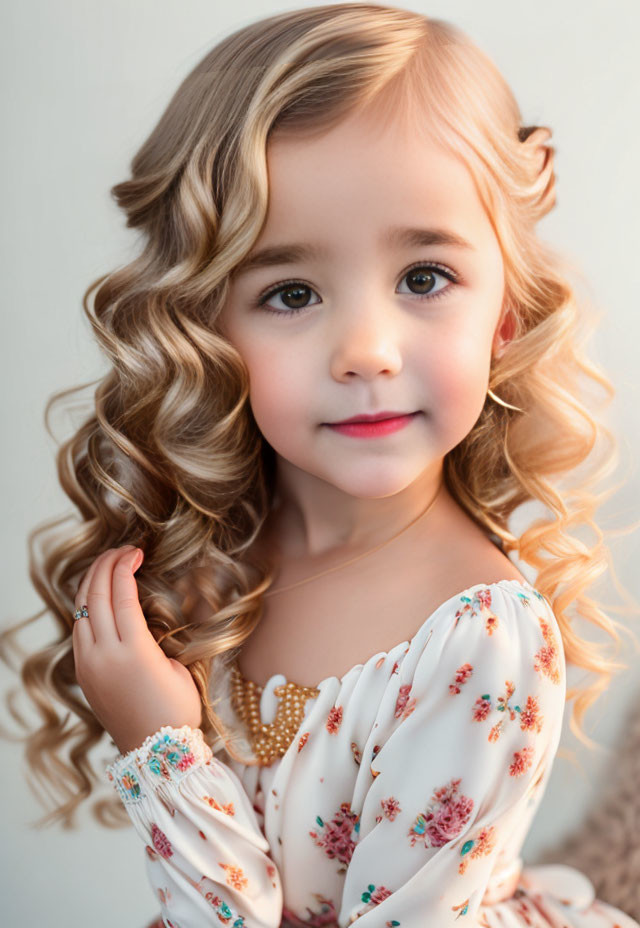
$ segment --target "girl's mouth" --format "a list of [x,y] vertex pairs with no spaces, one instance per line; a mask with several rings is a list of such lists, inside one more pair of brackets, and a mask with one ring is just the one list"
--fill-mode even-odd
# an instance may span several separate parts
[[333,430],[352,437],[369,438],[373,438],[383,436],[399,430],[408,425],[420,412],[416,412],[411,414],[376,421],[362,422],[355,422],[339,424],[329,424],[329,428]]

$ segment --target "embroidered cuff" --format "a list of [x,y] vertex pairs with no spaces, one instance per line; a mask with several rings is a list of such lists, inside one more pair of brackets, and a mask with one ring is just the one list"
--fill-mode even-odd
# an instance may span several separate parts
[[186,725],[179,728],[164,725],[155,733],[147,737],[141,746],[130,751],[125,755],[118,755],[115,761],[106,767],[106,775],[118,791],[125,805],[138,801],[146,795],[143,785],[144,780],[153,787],[162,782],[171,781],[178,783],[193,767],[205,765],[210,762],[213,756],[210,748],[204,740],[202,731]]

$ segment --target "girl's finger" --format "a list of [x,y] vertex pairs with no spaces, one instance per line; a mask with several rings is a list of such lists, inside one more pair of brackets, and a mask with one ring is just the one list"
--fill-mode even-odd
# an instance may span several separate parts
[[[89,619],[97,645],[105,644],[112,644],[120,640],[114,614],[112,600],[112,578],[113,568],[120,558],[129,554],[129,549],[120,548],[108,551],[104,556],[100,556],[86,594],[86,602],[89,614]],[[83,617],[79,622],[85,622]]]
[[90,647],[95,645],[95,637],[88,617],[83,617],[78,620],[74,619],[72,633],[72,640],[76,670],[78,666],[78,658],[88,654]]
[[111,553],[118,550],[124,552],[125,548],[133,550],[134,545],[128,545],[118,549],[108,549],[100,554],[91,564],[83,576],[79,585],[75,598],[75,610],[81,610],[82,606],[86,604],[86,597],[91,581],[99,562],[106,556]]
[[149,631],[139,602],[138,589],[134,574],[134,570],[142,563],[143,554],[139,548],[134,554],[129,551],[115,563],[112,578],[112,600],[116,625],[121,641],[131,641],[142,633]]
[[93,561],[81,579],[75,598],[75,607],[76,611],[82,609],[82,606],[86,604],[86,594],[88,590],[90,582],[98,562],[100,558],[105,556],[108,552],[106,550]]
[[[78,619],[74,618],[72,634],[74,653],[87,652],[89,646],[95,644],[95,638],[89,617],[83,617]],[[80,583],[74,600],[75,612],[81,611],[86,604],[86,597],[92,577],[100,560],[115,549],[108,549],[96,558],[91,564],[83,576]]]

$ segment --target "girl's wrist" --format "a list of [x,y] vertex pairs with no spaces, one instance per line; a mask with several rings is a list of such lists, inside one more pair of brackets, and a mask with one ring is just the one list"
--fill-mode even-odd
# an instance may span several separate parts
[[164,721],[151,729],[147,728],[144,733],[133,731],[124,734],[116,738],[112,734],[112,739],[121,756],[124,756],[140,748],[150,738],[159,732],[161,728],[168,727],[180,729],[187,725],[192,728],[190,723],[175,724],[173,723]]
[[128,719],[119,717],[116,724],[112,723],[106,728],[122,756],[140,747],[146,739],[154,735],[163,727],[170,727],[176,729],[180,729],[186,726],[192,729],[200,728],[202,721],[202,710],[199,704],[197,712],[173,711],[169,709],[158,707],[156,711],[138,711],[132,710]]
[[[119,756],[106,767],[106,775],[116,788],[125,804],[137,803],[143,800],[161,783],[178,785],[182,779],[202,767],[217,763],[200,728],[195,729],[187,724],[182,726],[163,725],[126,753]],[[128,742],[121,741],[121,747],[126,749]]]

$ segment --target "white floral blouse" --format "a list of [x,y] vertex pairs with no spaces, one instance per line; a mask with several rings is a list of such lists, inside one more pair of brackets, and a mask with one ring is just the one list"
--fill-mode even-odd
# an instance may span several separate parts
[[[345,928],[358,920],[363,928],[444,928],[450,926],[589,928],[640,928],[636,921],[595,897],[592,883],[575,868],[524,866],[519,854],[546,787],[561,734],[566,692],[565,664],[561,636],[549,602],[527,582],[512,579],[472,586],[444,602],[426,619],[414,637],[353,667],[343,678],[329,677],[318,684],[316,696],[305,701],[303,718],[287,750],[269,766],[245,765],[213,756],[199,729],[164,727],[105,768],[145,846],[147,870],[166,928],[329,926]],[[273,720],[282,675],[273,675],[261,694],[260,711],[263,723]]]

